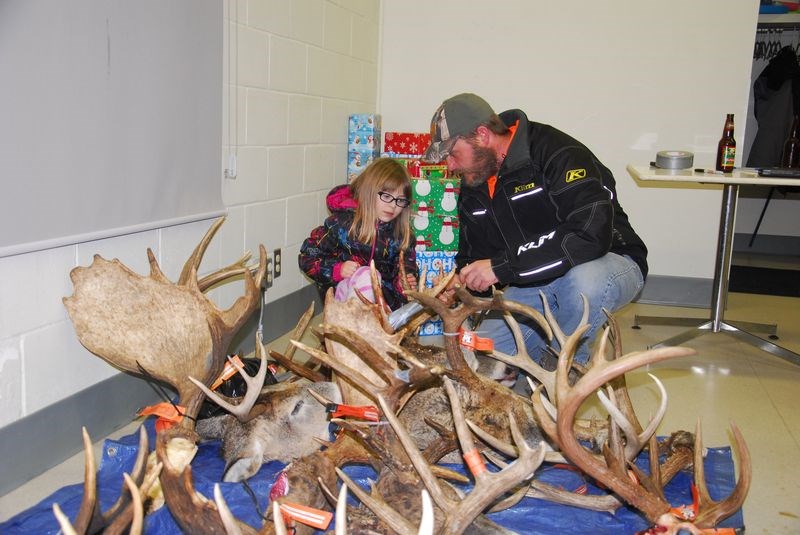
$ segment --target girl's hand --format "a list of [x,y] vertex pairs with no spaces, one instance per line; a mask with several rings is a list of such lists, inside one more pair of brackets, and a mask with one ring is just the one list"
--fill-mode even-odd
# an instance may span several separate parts
[[354,273],[360,266],[359,264],[353,261],[349,260],[342,263],[342,267],[341,268],[340,273],[343,279],[351,277]]

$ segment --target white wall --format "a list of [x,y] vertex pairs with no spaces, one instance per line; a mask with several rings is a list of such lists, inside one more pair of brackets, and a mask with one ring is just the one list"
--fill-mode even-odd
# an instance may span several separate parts
[[[324,195],[334,184],[345,182],[347,117],[351,113],[376,110],[379,2],[375,0],[239,0],[222,6],[226,17],[226,59],[220,79],[224,86],[223,165],[230,150],[238,154],[238,177],[234,180],[219,178],[229,216],[210,247],[201,267],[204,273],[237,260],[245,249],[256,253],[259,242],[271,250],[280,246],[283,252],[283,272],[267,295],[271,302],[306,285],[295,260],[303,237],[325,216]],[[95,253],[109,259],[116,257],[139,274],[148,274],[146,247],[153,248],[166,276],[176,281],[185,260],[211,223],[200,222],[0,259],[0,428],[117,373],[113,368],[84,349],[77,340],[60,299],[73,293],[68,271],[78,265],[88,265]],[[220,306],[228,307],[243,289],[240,282],[213,291],[212,296]],[[226,97],[232,91],[237,99],[230,101]]]
[[[648,165],[658,150],[677,149],[694,151],[696,167],[712,167],[726,112],[745,118],[758,7],[759,1],[691,0],[621,2],[603,1],[550,2],[519,0],[488,2],[456,0],[384,2],[379,104],[384,130],[427,131],[431,115],[443,99],[465,90],[482,95],[498,110],[521,108],[535,121],[549,123],[583,141],[615,173],[621,203],[650,249],[649,261],[652,274],[712,278],[721,190],[713,187],[658,187],[636,184],[624,168],[629,163]],[[737,140],[745,136],[743,120],[737,126]]]

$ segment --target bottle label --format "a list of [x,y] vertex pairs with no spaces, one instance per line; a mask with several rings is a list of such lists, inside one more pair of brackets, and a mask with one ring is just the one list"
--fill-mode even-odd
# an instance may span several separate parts
[[720,159],[720,166],[726,168],[731,168],[734,166],[735,154],[735,147],[724,147]]

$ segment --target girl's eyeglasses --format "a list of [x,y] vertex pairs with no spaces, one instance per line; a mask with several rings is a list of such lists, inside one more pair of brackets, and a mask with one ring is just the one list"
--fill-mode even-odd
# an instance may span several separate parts
[[398,207],[403,208],[409,207],[410,203],[409,199],[401,197],[395,197],[387,192],[381,191],[377,193],[381,200],[386,203],[390,203],[394,202]]

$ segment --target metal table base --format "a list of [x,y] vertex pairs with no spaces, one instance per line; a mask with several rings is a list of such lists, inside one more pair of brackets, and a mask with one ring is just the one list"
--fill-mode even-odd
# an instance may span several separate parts
[[694,328],[648,347],[653,348],[677,345],[708,333],[724,333],[793,364],[800,365],[800,354],[796,353],[750,333],[750,331],[767,333],[770,338],[777,340],[777,325],[742,322],[724,321],[724,313],[727,303],[728,281],[732,252],[733,228],[738,192],[738,184],[723,184],[722,205],[711,306],[711,319],[689,318],[675,318],[651,316],[635,316],[633,328],[638,328],[644,324],[690,326]]

